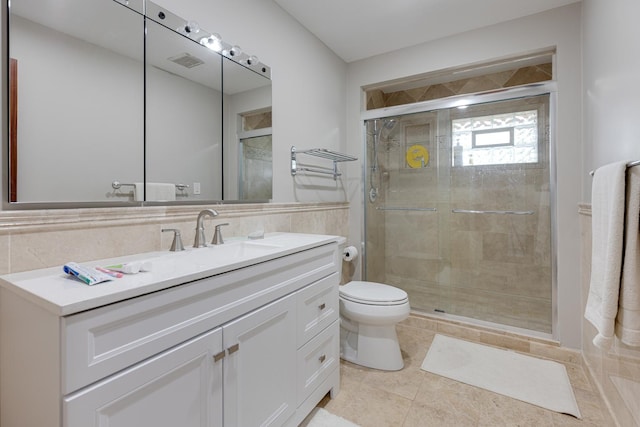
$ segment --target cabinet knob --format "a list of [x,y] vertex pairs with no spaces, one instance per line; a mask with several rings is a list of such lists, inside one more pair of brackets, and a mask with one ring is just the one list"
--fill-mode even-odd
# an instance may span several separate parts
[[223,349],[222,351],[218,353],[213,356],[214,362],[217,362],[224,358],[226,353],[225,352]]
[[230,355],[238,351],[239,349],[239,343],[238,343],[231,346],[227,349],[229,355]]
[[321,310],[324,310],[326,308],[326,304],[324,303],[321,304],[317,307]]
[[320,356],[319,359],[320,363],[323,363],[326,359],[326,354],[325,356],[324,354]]

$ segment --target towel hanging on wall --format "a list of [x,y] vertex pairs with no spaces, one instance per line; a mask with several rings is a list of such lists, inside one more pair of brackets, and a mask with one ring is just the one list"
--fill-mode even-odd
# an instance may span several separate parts
[[618,303],[623,244],[625,187],[626,162],[618,162],[601,167],[595,171],[592,189],[592,241],[591,274],[590,286],[585,313],[585,318],[595,326],[598,332],[593,342],[598,348],[607,349],[611,346],[613,340]]
[[622,273],[620,287],[619,300],[615,328],[615,335],[626,345],[640,347],[640,228],[640,167],[632,167],[627,170],[626,185],[626,199],[625,228]]
[[627,175],[627,162],[617,162],[599,168],[594,175],[592,191],[592,262],[590,287],[584,317],[595,326],[598,332],[592,342],[598,347],[605,350],[611,347],[615,335],[625,343],[632,345],[640,345],[640,283],[640,274],[638,242],[638,223],[640,216],[640,177],[639,172],[630,170]]

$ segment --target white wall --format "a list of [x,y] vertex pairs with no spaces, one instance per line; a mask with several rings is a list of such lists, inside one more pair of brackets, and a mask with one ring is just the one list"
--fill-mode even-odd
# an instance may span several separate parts
[[[582,172],[578,159],[581,159],[581,109],[580,28],[581,10],[580,3],[571,5],[535,15],[491,26],[382,55],[349,64],[347,90],[347,150],[352,153],[362,153],[363,136],[361,123],[362,95],[361,87],[372,84],[433,71],[525,53],[555,46],[557,50],[556,72],[558,84],[556,143],[557,159],[557,222],[559,327],[557,334],[563,346],[580,348],[580,304],[579,269],[579,233],[577,217],[577,206],[580,201],[580,191]],[[362,213],[361,163],[349,167],[349,182],[348,191],[351,202],[350,244],[361,241]]]
[[583,0],[583,53],[584,85],[584,144],[583,195],[584,201],[591,201],[591,179],[587,172],[608,163],[625,160],[640,160],[640,128],[638,124],[640,117],[640,86],[638,82],[638,70],[640,70],[640,27],[637,22],[640,15],[640,3],[636,0]]
[[[238,45],[246,52],[257,55],[260,60],[272,68],[273,98],[273,159],[274,185],[273,198],[275,202],[296,201],[346,201],[346,197],[339,182],[334,182],[332,178],[302,177],[294,179],[290,174],[290,147],[311,148],[318,147],[341,151],[346,150],[345,135],[345,118],[346,64],[317,39],[272,1],[256,0],[236,0],[232,1],[212,0],[157,0],[157,4],[186,19],[196,20],[204,30],[220,33],[224,41]],[[306,187],[295,186],[294,182],[309,183]],[[324,160],[323,165],[331,164]]]
[[[582,172],[584,201],[590,202],[592,179],[587,172],[614,161],[640,160],[640,133],[638,124],[640,117],[640,87],[638,83],[638,71],[640,67],[640,27],[637,20],[640,15],[640,3],[636,0],[583,0],[583,35],[584,123],[584,163]],[[640,411],[637,404],[640,384],[640,349],[627,347],[616,340],[612,349],[605,351],[595,347],[591,342],[596,332],[592,325],[584,319],[583,354],[600,389],[620,425],[629,426],[633,425],[640,426]],[[588,292],[591,262],[591,215],[583,219],[585,226],[585,250],[582,267],[586,278],[583,288],[584,300]]]

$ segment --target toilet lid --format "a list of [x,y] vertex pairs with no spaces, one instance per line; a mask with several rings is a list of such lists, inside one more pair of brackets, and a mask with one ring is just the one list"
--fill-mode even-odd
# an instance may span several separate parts
[[352,281],[340,287],[339,294],[344,299],[358,303],[377,305],[397,305],[402,304],[408,301],[408,296],[406,292],[395,287],[378,283],[362,281]]

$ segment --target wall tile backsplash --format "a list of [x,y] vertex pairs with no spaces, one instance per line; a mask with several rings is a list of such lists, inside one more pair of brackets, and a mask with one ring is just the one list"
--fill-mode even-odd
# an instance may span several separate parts
[[296,232],[348,236],[348,218],[349,212],[347,203],[271,203],[261,204],[127,208],[110,208],[28,211],[0,211],[0,275],[61,265],[69,261],[81,262],[154,251],[167,251],[172,243],[173,233],[162,233],[161,228],[176,228],[180,230],[185,247],[193,245],[196,220],[199,211],[206,208],[218,210],[219,216],[205,222],[205,231],[208,242],[212,238],[214,224],[226,222],[231,224],[223,229],[224,237],[245,236],[254,231],[261,230],[267,232]]

